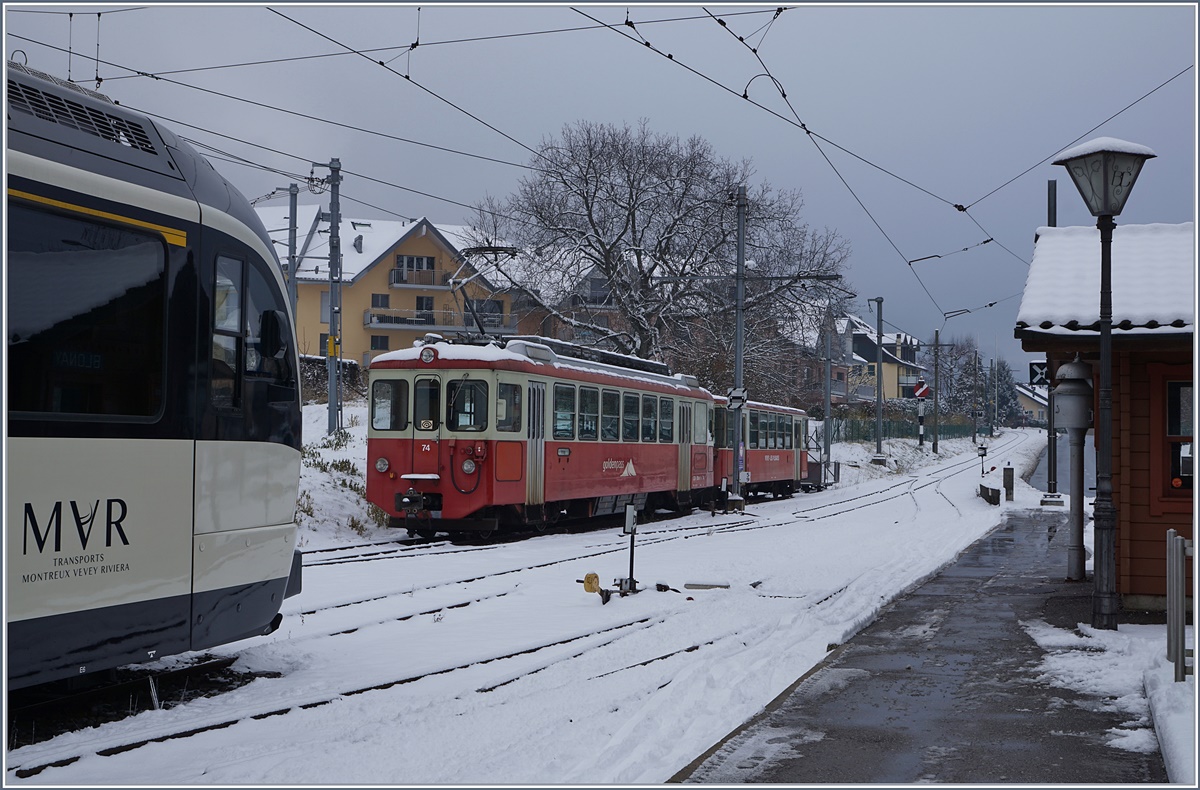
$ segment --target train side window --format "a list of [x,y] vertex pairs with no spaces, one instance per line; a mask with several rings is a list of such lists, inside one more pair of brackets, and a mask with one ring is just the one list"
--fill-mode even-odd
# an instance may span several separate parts
[[767,422],[767,429],[768,433],[767,446],[770,449],[776,449],[779,447],[778,438],[778,433],[779,415],[772,413],[766,414]]
[[579,439],[584,440],[596,440],[598,435],[599,410],[600,406],[599,402],[600,394],[599,389],[587,387],[581,387],[579,391]]
[[623,397],[622,442],[637,442],[639,438],[639,396],[634,393],[625,393]]
[[498,388],[497,413],[497,431],[516,432],[521,430],[522,398],[522,388],[519,384],[499,383]]
[[447,408],[446,423],[450,430],[476,432],[486,430],[488,423],[489,390],[487,382],[480,380],[463,380],[447,383]]
[[706,437],[709,435],[706,429],[708,424],[707,409],[707,404],[700,402],[694,403],[693,418],[694,422],[693,429],[693,441],[697,443],[707,443]]
[[710,436],[714,439],[715,446],[719,448],[729,447],[730,443],[726,436],[726,423],[730,413],[724,408],[718,408],[713,410],[712,415],[712,420],[713,424],[709,432]]
[[440,407],[440,380],[427,378],[417,380],[414,389],[414,422],[418,430],[425,431],[434,431],[439,427]]
[[554,384],[553,439],[575,439],[575,389],[574,385]]
[[674,400],[670,398],[661,398],[659,402],[659,441],[665,443],[669,443],[674,441]]
[[277,291],[271,286],[263,272],[256,267],[250,267],[248,273],[245,307],[246,314],[247,344],[245,370],[247,375],[277,386],[288,386],[286,393],[275,390],[268,399],[274,401],[283,399],[290,400],[294,395],[294,377],[291,364],[291,333],[287,324],[286,308]]
[[7,379],[9,416],[21,420],[27,412],[42,415],[99,415],[146,420],[163,412],[166,357],[167,248],[163,238],[150,233],[101,223],[91,218],[63,215],[23,204],[9,195],[6,229],[7,243],[4,264],[7,276]]
[[781,420],[780,432],[781,446],[784,449],[793,449],[793,444],[792,438],[793,436],[793,418],[789,415],[782,415]]
[[755,410],[749,410],[749,428],[747,445],[749,449],[757,449],[759,446],[759,412]]
[[641,439],[645,442],[652,442],[656,441],[657,428],[657,397],[649,395],[642,395],[642,428]]
[[376,430],[395,431],[408,429],[408,415],[409,385],[407,380],[376,380],[372,386],[371,408],[372,418],[372,428]]
[[242,360],[245,350],[243,295],[243,261],[218,255],[214,296],[214,323],[211,368],[211,398],[213,405],[219,408],[233,408],[240,405]]
[[620,394],[613,390],[604,390],[601,395],[601,412],[600,437],[602,441],[618,441],[620,426]]

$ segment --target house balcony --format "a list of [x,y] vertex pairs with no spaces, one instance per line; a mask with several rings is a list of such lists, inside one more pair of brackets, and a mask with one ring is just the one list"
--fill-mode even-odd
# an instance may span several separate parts
[[[475,319],[468,313],[465,317],[457,311],[445,310],[413,310],[373,308],[364,310],[363,327],[379,330],[414,330],[444,332],[478,331]],[[480,313],[479,318],[486,332],[500,334],[515,334],[517,330],[517,318],[514,314]]]
[[443,272],[431,270],[413,270],[394,268],[389,271],[389,285],[393,288],[407,288],[411,287],[424,288],[450,288],[450,275]]

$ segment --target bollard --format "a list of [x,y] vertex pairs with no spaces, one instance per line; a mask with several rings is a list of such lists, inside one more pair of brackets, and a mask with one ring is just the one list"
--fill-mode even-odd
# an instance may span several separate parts
[[1014,501],[1014,470],[1011,466],[1011,461],[1003,470],[1003,485],[1005,492],[1005,497],[1006,501]]
[[1188,665],[1188,656],[1194,652],[1186,650],[1186,558],[1190,555],[1194,556],[1192,542],[1178,535],[1174,529],[1169,529],[1167,535],[1167,658],[1174,666],[1174,682],[1183,682],[1187,675],[1194,673],[1194,668]]

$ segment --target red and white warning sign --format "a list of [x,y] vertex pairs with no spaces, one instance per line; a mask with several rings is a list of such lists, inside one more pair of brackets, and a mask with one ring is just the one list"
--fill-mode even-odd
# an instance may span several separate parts
[[915,387],[914,393],[916,398],[923,398],[927,397],[930,391],[929,387],[923,380],[919,380]]

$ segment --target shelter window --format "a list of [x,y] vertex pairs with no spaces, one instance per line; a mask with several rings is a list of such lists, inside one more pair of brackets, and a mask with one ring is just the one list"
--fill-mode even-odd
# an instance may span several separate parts
[[1193,444],[1193,385],[1191,381],[1169,381],[1167,385],[1167,417],[1166,436],[1169,458],[1168,484],[1171,490],[1190,492],[1193,488],[1194,451]]

